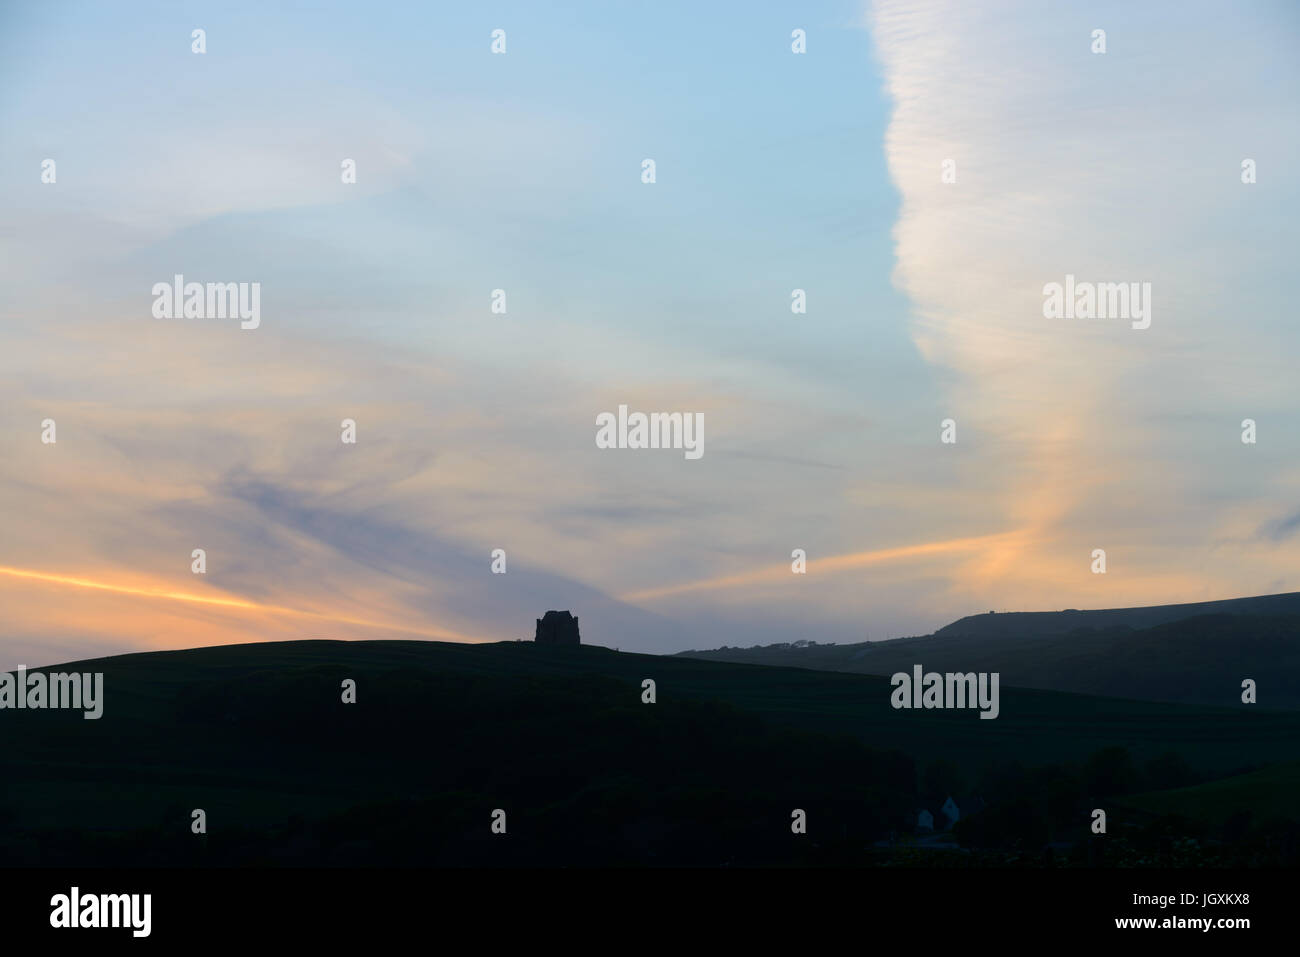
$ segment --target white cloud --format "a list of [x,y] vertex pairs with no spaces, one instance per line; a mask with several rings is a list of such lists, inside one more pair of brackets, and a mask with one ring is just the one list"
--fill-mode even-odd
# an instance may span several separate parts
[[[1257,380],[1281,376],[1297,338],[1252,309],[1286,308],[1286,268],[1295,244],[1277,242],[1277,203],[1295,204],[1296,189],[1279,181],[1297,151],[1296,125],[1277,122],[1292,113],[1297,71],[1275,36],[1278,23],[1175,3],[1133,10],[1128,4],[1091,5],[1085,10],[1031,3],[924,3],[884,0],[873,7],[870,23],[894,108],[885,143],[891,175],[902,196],[895,281],[915,304],[914,338],[928,360],[953,372],[952,415],[1006,442],[1004,495],[990,507],[1012,526],[1035,528],[1058,558],[1092,540],[1124,542],[1138,520],[1145,522],[1145,561],[1129,571],[1140,578],[1180,567],[1192,580],[1205,574],[1203,558],[1160,549],[1185,537],[1183,522],[1159,521],[1168,502],[1229,493],[1228,479],[1203,465],[1209,459],[1229,475],[1247,467],[1229,441],[1240,407],[1251,407]],[[1121,320],[1044,319],[1042,287],[1069,273],[1081,280],[1153,283],[1153,326],[1137,331]],[[1239,178],[1240,159],[1249,155],[1273,170],[1271,185],[1243,186]],[[1091,53],[1091,32],[1106,28],[1108,53]],[[956,162],[957,183],[941,183],[941,162]],[[1276,407],[1276,380],[1256,406]],[[1203,463],[1195,479],[1187,473],[1189,457]],[[1195,417],[1171,424],[1171,415],[1192,410]],[[1227,365],[1237,371],[1230,377],[1210,371]],[[1202,509],[1204,527],[1219,519]]]

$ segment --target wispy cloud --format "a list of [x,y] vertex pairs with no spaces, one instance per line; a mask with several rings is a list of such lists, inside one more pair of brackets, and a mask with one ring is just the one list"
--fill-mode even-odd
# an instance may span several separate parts
[[261,603],[238,598],[181,591],[160,585],[149,586],[135,585],[88,579],[75,576],[31,569],[22,569],[0,566],[0,575],[76,589],[88,589],[147,599],[215,606],[222,609],[311,619],[319,622],[359,626],[384,631],[395,631],[437,639],[460,641],[485,640],[441,629],[359,619],[328,612],[314,612]]
[[[886,548],[807,560],[805,575],[830,575],[884,563],[920,558],[941,558],[959,553],[1015,546],[1024,542],[1018,532]],[[631,592],[621,595],[622,600],[633,602],[684,594],[763,585],[768,586],[777,584],[798,585],[801,580],[788,563],[767,566],[749,572]]]
[[1275,542],[1280,542],[1290,539],[1300,528],[1300,510],[1292,514],[1267,522],[1259,531],[1260,536]]
[[[949,373],[948,406],[969,437],[998,444],[1002,461],[977,463],[1004,476],[1001,490],[983,500],[990,514],[1031,532],[1040,545],[1003,572],[1001,583],[981,573],[973,581],[1008,596],[1040,595],[1036,572],[1043,567],[1084,569],[1091,548],[1109,547],[1127,554],[1124,580],[1065,574],[1055,593],[1104,597],[1141,581],[1152,600],[1177,598],[1167,589],[1170,572],[1179,572],[1184,590],[1213,586],[1221,573],[1205,571],[1211,530],[1232,521],[1208,503],[1252,487],[1260,457],[1234,441],[1241,408],[1279,411],[1275,383],[1255,389],[1253,377],[1206,375],[1201,370],[1255,365],[1257,377],[1284,376],[1282,356],[1297,343],[1240,305],[1258,300],[1259,288],[1244,281],[1262,254],[1277,265],[1271,292],[1282,300],[1285,251],[1222,242],[1224,236],[1273,229],[1274,218],[1240,179],[1241,158],[1295,156],[1297,133],[1267,118],[1287,115],[1298,72],[1260,17],[1223,18],[1209,5],[1160,5],[1137,12],[1130,5],[1105,4],[1082,10],[1020,2],[970,4],[882,0],[873,6],[871,25],[894,109],[885,141],[891,174],[902,195],[895,280],[915,305],[914,338],[929,361]],[[1153,326],[1140,332],[1124,322],[1048,320],[1043,315],[1043,286],[1068,274],[1090,281],[1150,281],[1154,290]],[[1168,511],[1175,502],[1203,500],[1194,530]],[[1107,52],[1092,53],[1092,30],[1107,29]],[[1188,471],[1188,456],[1214,460],[1215,470]],[[1195,408],[1195,418],[1171,427],[1167,413]],[[956,183],[942,182],[942,163],[955,163]],[[1275,180],[1270,188],[1294,200],[1295,187]],[[1275,339],[1275,353],[1261,353],[1260,340]],[[1189,50],[1196,50],[1197,70],[1185,70]]]

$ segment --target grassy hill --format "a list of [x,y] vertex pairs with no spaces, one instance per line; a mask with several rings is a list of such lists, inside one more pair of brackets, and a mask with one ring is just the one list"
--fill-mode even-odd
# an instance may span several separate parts
[[1245,821],[1300,820],[1300,806],[1294,798],[1300,785],[1300,761],[1275,765],[1252,772],[1188,787],[1150,792],[1129,796],[1118,800],[1121,805],[1138,809],[1152,815],[1175,815],[1222,828],[1236,817]]
[[[1017,626],[1004,633],[972,633],[942,629],[932,636],[845,645],[785,645],[682,653],[696,659],[811,668],[886,676],[921,663],[930,671],[999,672],[1003,683],[1014,686],[1152,701],[1199,704],[1232,708],[1300,708],[1300,616],[1216,615],[1188,618],[1136,630],[1120,625],[1064,633],[1022,634]],[[1258,705],[1240,704],[1241,679],[1249,677],[1258,682]],[[1008,619],[1016,616],[990,615],[989,619]]]
[[[1099,749],[1119,749],[1139,763],[1174,753],[1200,776],[1296,758],[1300,713],[1207,708],[1004,688],[998,720],[980,720],[975,711],[894,711],[888,681],[880,677],[620,653],[597,647],[561,649],[514,642],[482,645],[402,641],[301,641],[126,655],[60,666],[54,670],[104,671],[104,717],[85,722],[79,712],[1,711],[0,863],[721,864],[862,863],[872,843],[907,820],[929,764],[952,764],[971,780],[990,766],[1085,764]],[[789,820],[793,808],[806,809],[817,838],[793,840]],[[508,810],[510,841],[494,841],[487,824],[493,808]],[[211,833],[198,837],[188,831],[192,808],[207,811]],[[357,681],[357,704],[340,703],[343,679]],[[657,682],[657,704],[641,703],[643,678]],[[1059,812],[1074,820],[1072,797]]]

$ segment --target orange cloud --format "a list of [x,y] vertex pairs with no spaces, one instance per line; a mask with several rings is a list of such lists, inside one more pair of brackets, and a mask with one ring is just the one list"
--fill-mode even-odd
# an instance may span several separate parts
[[[995,548],[1001,553],[1018,550],[1024,545],[1025,533],[1018,531],[851,553],[807,562],[809,573],[824,572],[834,573],[875,564],[921,557],[953,555],[973,550]],[[671,595],[763,584],[783,583],[794,580],[789,563],[780,563],[750,572],[633,592],[620,596],[620,600],[634,602]]]
[[472,642],[494,640],[470,636],[446,629],[422,628],[368,620],[327,612],[314,612],[282,606],[260,603],[238,598],[198,594],[161,587],[146,587],[91,580],[78,577],[0,565],[0,575],[61,586],[94,590],[171,602],[184,602],[246,612],[288,616],[420,635],[441,640]]

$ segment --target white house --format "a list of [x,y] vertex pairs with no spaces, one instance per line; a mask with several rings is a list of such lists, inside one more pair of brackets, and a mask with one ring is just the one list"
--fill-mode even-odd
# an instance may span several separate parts
[[950,829],[960,818],[960,810],[951,796],[948,796],[940,809],[942,816],[946,819],[945,830]]
[[960,808],[951,795],[947,796],[942,805],[930,804],[918,808],[915,812],[915,831],[921,832],[950,831],[963,816],[969,817],[983,811],[987,804],[976,792],[964,796]]
[[916,813],[916,828],[917,832],[949,831],[961,817],[961,810],[953,798],[949,794],[941,806],[932,805],[919,808]]

